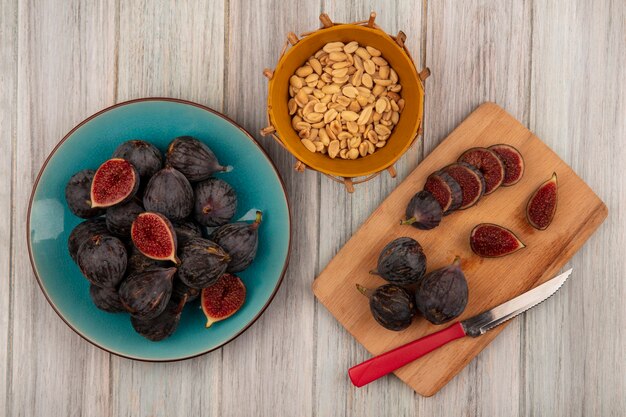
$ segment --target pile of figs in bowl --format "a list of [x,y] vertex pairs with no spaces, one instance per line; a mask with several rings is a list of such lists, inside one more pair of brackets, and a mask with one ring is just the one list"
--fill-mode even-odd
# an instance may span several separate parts
[[77,126],[55,148],[41,170],[32,193],[28,218],[29,251],[34,272],[46,298],[62,319],[81,336],[107,351],[133,359],[164,361],[193,357],[220,347],[246,330],[269,305],[283,278],[289,255],[290,225],[289,208],[281,179],[269,158],[253,138],[230,120],[207,108],[193,103],[168,99],[142,99],[119,104],[94,115]]

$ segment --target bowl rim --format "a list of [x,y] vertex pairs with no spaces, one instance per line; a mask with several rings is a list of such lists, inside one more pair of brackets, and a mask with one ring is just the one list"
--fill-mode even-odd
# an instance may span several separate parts
[[371,27],[356,23],[336,23],[329,27],[322,27],[301,37],[297,44],[292,44],[281,54],[273,71],[281,70],[287,60],[301,41],[324,33],[342,31],[347,29],[372,33],[384,39],[400,49],[403,58],[409,66],[410,70],[417,84],[421,109],[416,120],[414,121],[410,138],[400,151],[387,161],[375,167],[369,167],[356,173],[350,173],[337,169],[331,169],[310,164],[297,156],[293,143],[281,135],[274,111],[273,98],[273,92],[275,77],[269,78],[266,105],[266,112],[269,124],[276,130],[272,133],[280,143],[296,160],[301,162],[308,168],[331,177],[346,178],[352,179],[362,177],[375,176],[395,165],[398,161],[420,138],[420,129],[423,124],[425,107],[425,92],[424,83],[413,59],[404,46],[399,45],[392,36],[379,27]]
[[[86,118],[71,129],[55,146],[49,153],[41,167],[33,184],[28,204],[26,228],[26,234],[29,259],[34,275],[41,290],[48,303],[66,325],[82,338],[91,344],[113,355],[128,359],[144,362],[162,363],[183,361],[201,356],[216,350],[228,344],[245,332],[259,319],[272,302],[283,282],[289,263],[292,246],[292,217],[290,204],[284,182],[276,166],[260,143],[247,131],[232,119],[225,115],[207,106],[183,99],[156,96],[133,99],[117,103],[101,110]],[[67,321],[47,292],[34,262],[30,231],[31,211],[34,197],[42,175],[51,159],[63,143],[81,127],[92,120],[109,111],[121,107],[142,102],[160,102],[170,102],[193,106],[210,113],[225,120],[241,131],[261,152],[271,166],[279,181],[286,202],[288,214],[288,225],[289,231],[287,253],[279,278],[269,298],[257,314],[236,333],[224,342],[216,346],[198,353],[177,358],[165,359],[154,359],[135,356],[116,351],[102,345],[89,338]]]

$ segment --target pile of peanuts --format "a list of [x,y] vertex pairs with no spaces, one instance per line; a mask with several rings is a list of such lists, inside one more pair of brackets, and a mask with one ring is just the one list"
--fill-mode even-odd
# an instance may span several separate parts
[[303,146],[310,151],[325,154],[332,158],[355,159],[369,155],[385,145],[394,128],[397,124],[405,103],[400,94],[402,88],[397,74],[384,58],[379,50],[369,46],[363,47],[354,41],[349,43],[331,42],[318,51],[290,77],[288,109],[292,119],[292,126],[297,131]]

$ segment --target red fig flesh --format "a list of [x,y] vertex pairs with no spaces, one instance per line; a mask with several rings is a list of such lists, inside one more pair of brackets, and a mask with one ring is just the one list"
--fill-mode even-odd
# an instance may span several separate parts
[[167,218],[158,213],[148,212],[144,212],[137,216],[131,227],[131,236],[133,243],[138,250],[147,257],[157,260],[168,260],[178,264],[180,260],[176,257],[177,245],[177,240],[175,232],[171,223]]
[[517,237],[514,233],[507,229],[498,225],[487,223],[483,223],[474,227],[470,235],[470,245],[473,252],[482,257],[501,257],[515,252],[525,247],[525,246]]
[[496,153],[486,148],[475,147],[468,150],[463,153],[458,160],[458,162],[464,162],[471,165],[480,171],[484,178],[485,182],[485,187],[484,194],[489,194],[496,190],[503,182],[505,174],[504,164],[503,163]]
[[443,169],[448,174],[460,185],[462,192],[462,201],[459,209],[465,209],[475,205],[483,194],[484,190],[484,180],[479,171],[467,164],[461,163],[455,163]]
[[520,152],[512,146],[505,144],[498,144],[489,147],[489,149],[496,153],[502,161],[504,165],[505,171],[504,179],[501,186],[510,186],[515,184],[520,181],[523,176],[525,165],[524,160]]
[[203,289],[201,295],[201,305],[204,313],[207,318],[207,328],[216,322],[221,321],[235,314],[242,306],[245,300],[246,294],[246,288],[240,278],[232,274],[227,273],[222,275],[215,284]]
[[558,186],[556,173],[553,173],[552,177],[541,185],[539,187],[530,198],[527,205],[526,213],[528,222],[535,228],[539,230],[545,230],[552,222],[556,210]]
[[462,191],[460,185],[449,175],[441,170],[429,176],[424,186],[424,190],[430,192],[438,202],[442,209],[444,215],[450,213],[458,208],[462,202]]
[[119,158],[113,158],[106,161],[99,167],[94,176],[92,182],[90,195],[92,208],[101,207],[109,207],[127,201],[137,192],[139,185],[139,176],[135,168],[126,160]]

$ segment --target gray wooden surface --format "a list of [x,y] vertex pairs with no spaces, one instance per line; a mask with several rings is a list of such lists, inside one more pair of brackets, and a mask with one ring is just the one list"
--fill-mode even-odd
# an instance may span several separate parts
[[[626,158],[626,5],[622,0],[416,1],[339,1],[219,0],[178,1],[0,0],[0,277],[0,416],[149,416],[194,415],[223,416],[452,416],[622,416],[626,414],[626,263],[626,181],[622,173]],[[252,328],[225,348],[193,360],[169,364],[147,364],[114,357],[84,342],[56,316],[41,294],[28,262],[25,225],[28,199],[35,176],[48,153],[70,128],[99,109],[124,100],[147,96],[170,96],[196,101],[226,113],[258,137],[258,130],[265,125],[264,106],[266,83],[261,69],[274,66],[288,30],[301,32],[318,26],[319,13],[326,10],[334,21],[365,19],[371,9],[378,12],[377,22],[391,33],[404,30],[418,67],[429,66],[423,141],[399,161],[396,181],[384,174],[347,196],[342,187],[312,172],[294,173],[293,159],[268,138],[258,138],[280,168],[288,189],[294,217],[294,245],[288,274],[272,305]],[[576,274],[552,299],[516,320],[452,382],[433,398],[421,398],[392,376],[359,390],[350,386],[345,369],[369,356],[314,299],[309,288],[315,276],[399,181],[482,101],[496,101],[546,141],[607,202],[610,217],[571,262]]]

